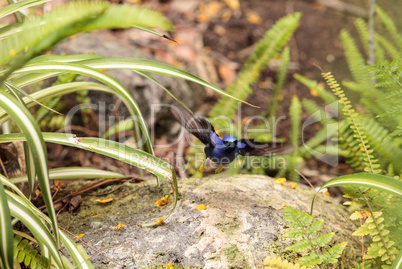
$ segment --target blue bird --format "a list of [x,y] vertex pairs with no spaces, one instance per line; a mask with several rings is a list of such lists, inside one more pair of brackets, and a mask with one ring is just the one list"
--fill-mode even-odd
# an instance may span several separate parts
[[203,173],[205,160],[208,158],[219,166],[215,171],[216,174],[223,170],[223,165],[228,164],[235,160],[239,154],[245,156],[266,156],[281,155],[289,153],[293,150],[290,146],[282,147],[280,143],[278,144],[256,142],[252,139],[238,139],[232,136],[227,136],[221,139],[212,125],[206,118],[199,116],[195,116],[189,112],[189,111],[177,104],[171,108],[171,110],[176,119],[192,134],[200,140],[205,146],[204,150],[206,157],[199,170]]

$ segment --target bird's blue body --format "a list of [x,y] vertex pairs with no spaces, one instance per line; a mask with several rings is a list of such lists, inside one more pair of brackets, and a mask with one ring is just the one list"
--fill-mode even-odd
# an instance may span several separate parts
[[[209,121],[202,117],[196,117],[186,109],[179,105],[171,111],[176,118],[188,131],[199,139],[205,146],[204,151],[207,158],[220,165],[215,171],[216,174],[223,169],[223,165],[228,164],[235,160],[238,155],[249,156],[270,156],[276,153],[284,154],[288,151],[277,147],[276,149],[272,144],[268,143],[255,142],[253,139],[238,139],[232,136],[227,136],[222,139],[217,134],[215,129]],[[200,172],[204,170],[204,166],[205,158],[204,161],[200,168]]]
[[221,140],[216,133],[211,131],[210,134],[210,138],[214,145],[214,147],[206,146],[204,150],[206,156],[214,162],[218,164],[228,164],[232,162],[239,154],[238,148],[242,148],[245,146],[244,143],[238,142],[236,138],[232,136],[227,136],[222,139]]

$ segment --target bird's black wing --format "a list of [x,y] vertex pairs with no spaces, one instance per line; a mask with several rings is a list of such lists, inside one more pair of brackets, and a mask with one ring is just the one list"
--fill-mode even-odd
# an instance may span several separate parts
[[293,147],[289,146],[286,146],[281,143],[266,143],[256,142],[252,139],[240,139],[237,144],[237,148],[238,148],[240,154],[244,156],[264,156],[283,155],[287,154],[293,151]]
[[192,134],[198,138],[202,143],[206,145],[215,146],[216,143],[211,139],[211,133],[216,133],[214,128],[210,122],[204,117],[200,116],[195,116],[179,104],[180,103],[175,102],[170,109],[175,118]]

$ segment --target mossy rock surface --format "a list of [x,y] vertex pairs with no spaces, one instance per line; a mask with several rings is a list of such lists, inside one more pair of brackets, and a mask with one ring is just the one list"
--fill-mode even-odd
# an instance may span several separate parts
[[[87,195],[76,214],[63,213],[59,215],[60,225],[67,228],[75,234],[84,234],[83,240],[95,249],[116,262],[111,261],[89,249],[88,254],[95,255],[91,259],[96,268],[121,268],[120,264],[130,268],[147,268],[170,263],[181,267],[202,268],[256,268],[260,268],[263,260],[266,256],[276,256],[295,261],[299,255],[284,249],[295,241],[284,236],[287,224],[283,219],[283,207],[289,205],[298,210],[309,212],[311,201],[315,193],[310,189],[302,187],[295,189],[275,184],[273,179],[263,176],[241,175],[235,176],[220,175],[204,178],[180,179],[179,186],[182,197],[173,215],[162,224],[154,228],[142,228],[137,224],[152,221],[168,214],[171,203],[171,196],[167,206],[157,207],[154,203],[163,196],[171,193],[170,187],[157,188],[154,181],[139,183],[121,183],[122,186],[111,185],[97,190],[99,196]],[[325,220],[323,232],[336,232],[335,237],[331,244],[347,241],[348,246],[336,268],[350,268],[353,261],[359,259],[360,249],[346,232],[353,232],[354,226],[341,216],[349,216],[342,206],[334,202],[327,195],[319,195],[315,206],[314,217]],[[95,200],[113,198],[112,203],[102,204]],[[205,210],[197,210],[196,206],[203,203],[209,207]],[[89,183],[81,181],[68,187],[79,188],[78,184]],[[115,229],[119,222],[126,224],[122,229]]]

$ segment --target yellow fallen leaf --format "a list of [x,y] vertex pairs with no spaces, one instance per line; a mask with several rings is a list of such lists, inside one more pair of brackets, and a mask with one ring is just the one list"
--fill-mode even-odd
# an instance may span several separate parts
[[210,18],[209,17],[209,16],[204,13],[201,13],[197,15],[197,21],[200,22],[208,22]]
[[247,15],[247,18],[250,23],[255,24],[261,24],[262,21],[261,17],[257,14],[253,12],[249,12]]
[[279,185],[285,182],[286,182],[286,178],[277,178],[274,183],[276,184],[280,184]]
[[164,220],[164,218],[158,218],[160,219],[155,219],[155,221],[156,225],[157,225],[161,224]]
[[196,207],[196,209],[201,210],[205,210],[210,206],[205,206],[204,203],[201,204]]
[[313,96],[318,96],[318,93],[316,89],[310,89],[310,94]]
[[124,224],[120,222],[115,228],[117,230],[118,230],[123,227],[125,227],[125,224]]
[[168,204],[168,195],[165,195],[165,196],[161,198],[157,201],[155,203],[156,206],[163,206],[167,204]]
[[224,0],[224,1],[231,9],[236,10],[239,8],[240,4],[239,5],[239,0]]
[[36,189],[35,192],[36,196],[39,196],[41,193],[42,192],[38,189]]
[[330,195],[329,191],[326,191],[322,193],[329,196]]
[[83,234],[79,234],[74,237],[73,238],[79,239],[83,237],[85,235]]
[[173,269],[174,268],[171,262],[170,262],[165,266],[162,267],[168,269]]
[[293,182],[290,182],[289,185],[290,188],[295,189],[298,187],[298,184]]
[[114,199],[112,198],[107,198],[109,199],[97,200],[96,201],[105,204],[103,203],[108,203],[112,201]]

